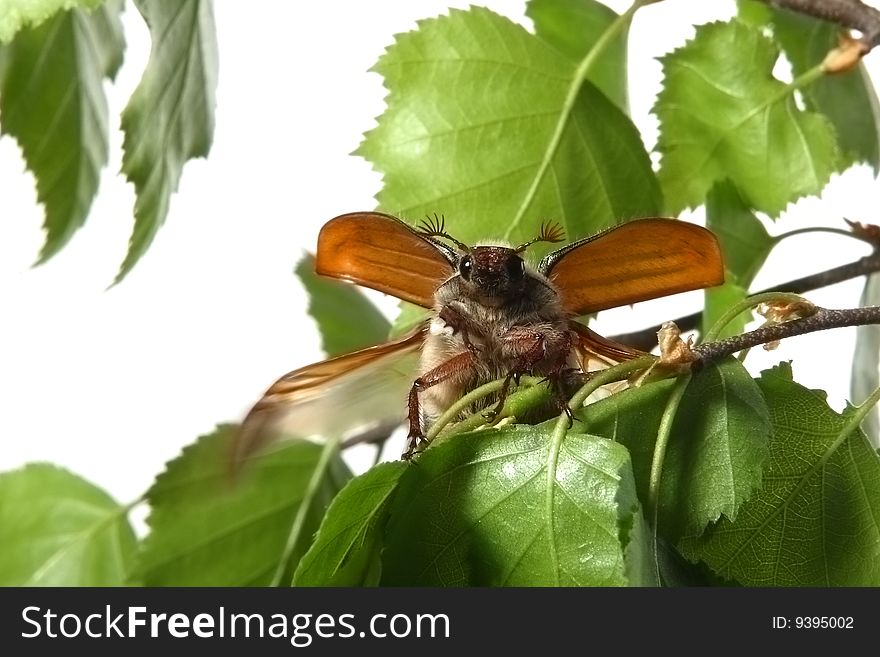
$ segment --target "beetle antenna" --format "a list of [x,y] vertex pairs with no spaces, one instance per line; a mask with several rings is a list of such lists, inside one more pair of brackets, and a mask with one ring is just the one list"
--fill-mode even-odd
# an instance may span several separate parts
[[445,216],[441,215],[439,218],[435,212],[433,216],[426,214],[420,225],[420,232],[429,236],[445,236]]
[[442,213],[439,217],[435,212],[433,216],[427,215],[421,222],[418,228],[419,233],[427,237],[434,237],[446,239],[453,243],[461,250],[466,252],[470,251],[470,247],[454,238],[445,231],[445,217]]
[[520,253],[532,245],[539,242],[556,243],[564,241],[565,237],[564,231],[558,223],[554,222],[544,222],[541,227],[541,231],[537,237],[517,247],[513,252]]

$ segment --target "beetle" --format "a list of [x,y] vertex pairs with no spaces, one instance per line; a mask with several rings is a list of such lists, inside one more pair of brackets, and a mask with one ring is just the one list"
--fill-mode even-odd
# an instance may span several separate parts
[[555,406],[571,415],[564,395],[572,374],[586,375],[589,361],[596,360],[609,364],[637,357],[643,352],[600,336],[576,318],[606,309],[723,283],[724,269],[719,243],[709,229],[668,218],[642,218],[629,221],[554,250],[533,267],[522,256],[535,243],[561,243],[564,234],[558,224],[543,224],[536,238],[516,246],[500,243],[465,245],[447,232],[444,219],[434,216],[415,227],[382,212],[355,212],[336,217],[325,224],[319,233],[315,266],[316,273],[371,288],[431,310],[431,317],[398,339],[302,367],[279,378],[245,416],[235,442],[233,459],[240,460],[280,433],[337,435],[356,427],[362,431],[371,423],[389,429],[408,420],[407,459],[426,445],[425,428],[465,392],[487,382],[503,378],[503,387],[484,412],[490,420],[500,409],[512,383],[524,374],[542,376],[552,388]]

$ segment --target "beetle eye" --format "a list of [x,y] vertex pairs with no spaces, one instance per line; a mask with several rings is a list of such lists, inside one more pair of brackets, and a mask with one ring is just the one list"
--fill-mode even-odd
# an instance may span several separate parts
[[511,280],[521,280],[525,272],[524,265],[524,261],[515,255],[510,258],[506,264],[506,269]]
[[470,255],[466,255],[461,258],[459,265],[459,271],[461,275],[465,280],[469,280],[472,272],[473,264],[472,259]]

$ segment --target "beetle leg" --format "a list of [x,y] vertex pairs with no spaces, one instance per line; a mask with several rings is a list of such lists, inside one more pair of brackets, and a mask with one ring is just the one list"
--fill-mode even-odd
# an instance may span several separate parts
[[545,335],[538,331],[523,330],[519,327],[514,327],[502,338],[502,342],[509,351],[516,355],[513,365],[505,378],[495,406],[483,412],[483,416],[492,421],[500,415],[509,392],[511,381],[519,383],[519,378],[523,373],[530,372],[546,355]]
[[492,422],[500,415],[509,392],[511,380],[515,380],[518,386],[519,380],[519,373],[512,371],[506,375],[501,389],[498,395],[498,399],[494,407],[487,409],[482,412],[483,417]]
[[563,336],[556,361],[547,376],[548,384],[552,387],[553,391],[554,400],[560,412],[564,412],[568,419],[568,429],[572,428],[574,421],[573,413],[569,405],[565,387],[565,376],[575,370],[566,366],[567,360],[574,343],[574,337],[570,332],[566,331]]
[[469,323],[467,319],[461,312],[451,305],[448,304],[443,307],[438,315],[439,319],[445,322],[446,326],[452,329],[453,335],[460,332],[463,343],[468,350],[475,355],[479,353],[480,347],[471,341],[471,332]]
[[421,413],[418,393],[424,390],[465,372],[473,368],[477,361],[476,355],[471,351],[466,351],[451,358],[418,377],[414,382],[408,397],[408,416],[409,422],[408,445],[403,457],[406,461],[411,459],[420,446],[427,443],[421,424]]
[[565,412],[569,420],[569,429],[573,423],[573,415],[566,399],[564,380],[566,375],[571,369],[566,366],[573,344],[573,336],[570,331],[555,329],[551,327],[544,331],[522,327],[512,327],[502,339],[507,351],[514,359],[512,368],[505,380],[498,404],[486,414],[495,417],[500,413],[508,391],[510,379],[518,379],[520,374],[533,371],[537,367],[546,374],[543,380],[547,382],[553,394],[554,402],[561,412]]

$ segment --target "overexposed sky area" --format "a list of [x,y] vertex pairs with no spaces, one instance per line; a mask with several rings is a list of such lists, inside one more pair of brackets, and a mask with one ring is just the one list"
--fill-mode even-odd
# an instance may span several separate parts
[[[238,421],[267,385],[284,372],[321,358],[318,334],[306,311],[306,298],[291,270],[304,250],[313,248],[320,225],[340,213],[372,208],[381,180],[366,161],[349,155],[384,107],[381,77],[368,71],[395,34],[415,28],[415,19],[437,16],[451,6],[466,8],[469,2],[338,0],[310,3],[267,1],[215,3],[220,60],[216,132],[210,158],[188,163],[166,222],[150,250],[121,285],[108,289],[124,256],[132,226],[133,188],[119,175],[122,140],[118,116],[139,79],[149,53],[149,37],[143,21],[130,2],[124,18],[128,46],[124,68],[108,90],[112,131],[110,159],[88,221],[61,253],[44,265],[32,268],[42,244],[42,210],[14,140],[4,136],[0,142],[0,472],[34,461],[51,461],[90,479],[124,503],[142,495],[165,462],[218,423]],[[732,16],[735,2],[672,0],[639,11],[630,35],[631,113],[650,149],[656,138],[656,120],[648,113],[661,82],[658,56],[682,44],[693,32],[692,25]],[[753,372],[781,360],[794,359],[795,377],[807,386],[828,389],[832,403],[839,408],[847,396],[854,329],[793,339],[771,354],[758,350],[748,357]],[[800,201],[769,229],[773,234],[804,225],[843,226],[842,217],[877,223],[878,184],[865,166],[835,178],[823,198]],[[842,237],[807,235],[785,241],[755,284],[758,288],[844,263],[864,253],[865,248]],[[692,294],[603,313],[595,327],[606,334],[642,328],[696,309],[700,296]],[[809,294],[816,303],[832,307],[856,306],[863,281],[852,281]],[[522,1],[494,0],[485,5],[529,26]],[[867,58],[874,81],[880,80],[879,54]],[[372,454],[364,450],[352,457],[360,468]],[[620,12],[628,2],[607,2]],[[383,299],[383,307],[392,310],[395,300]]]

